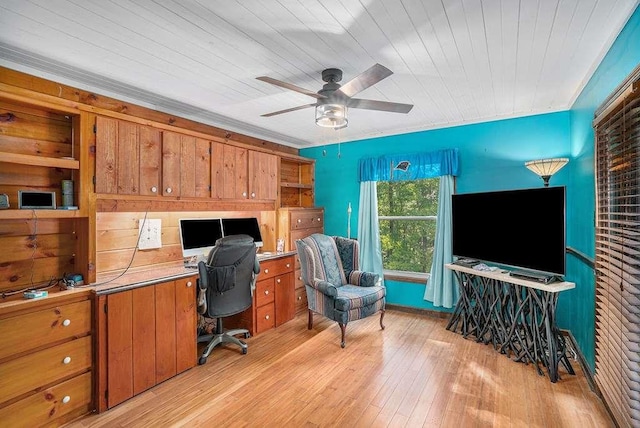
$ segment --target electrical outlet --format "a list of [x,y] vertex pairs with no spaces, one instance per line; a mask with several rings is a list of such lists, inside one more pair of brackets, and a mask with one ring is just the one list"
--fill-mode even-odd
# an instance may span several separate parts
[[161,238],[161,219],[139,219],[139,236],[138,249],[141,250],[161,248],[162,247]]

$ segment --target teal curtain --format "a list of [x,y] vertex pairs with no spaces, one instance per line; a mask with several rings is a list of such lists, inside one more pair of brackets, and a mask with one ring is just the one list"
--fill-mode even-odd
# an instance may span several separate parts
[[433,261],[430,272],[430,276],[427,282],[424,299],[433,303],[434,306],[439,307],[452,308],[457,301],[458,297],[458,291],[454,281],[453,272],[445,268],[445,264],[453,262],[452,249],[452,216],[451,201],[454,190],[454,177],[450,175],[445,175],[440,177],[438,209]]
[[381,244],[380,239],[378,217],[377,192],[376,181],[362,181],[360,185],[359,212],[358,223],[358,238],[360,250],[359,258],[360,270],[379,274],[382,281],[380,285],[384,285]]

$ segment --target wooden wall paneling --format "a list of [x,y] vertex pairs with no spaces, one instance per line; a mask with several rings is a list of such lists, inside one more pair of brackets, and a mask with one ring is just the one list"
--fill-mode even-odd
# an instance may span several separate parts
[[180,191],[179,196],[184,197],[196,197],[196,138],[184,135],[180,137],[181,144],[180,161]]
[[175,281],[155,285],[156,292],[155,301],[156,321],[155,325],[156,335],[156,381],[159,383],[177,374],[176,349],[176,300]]
[[116,175],[117,177],[117,194],[139,194],[140,166],[140,153],[138,129],[138,125],[124,121],[118,121],[117,163]]
[[211,163],[211,141],[199,138],[196,141],[196,148],[194,169],[195,171],[195,197],[210,198],[212,195],[211,190],[212,186]]
[[133,326],[132,299],[132,291],[110,294],[107,299],[107,356],[108,378],[107,384],[108,398],[108,407],[112,407],[133,396],[133,351],[132,330]]
[[[5,291],[26,288],[41,284],[46,284],[53,278],[59,278],[63,272],[75,272],[75,268],[73,255],[63,255],[61,256],[49,256],[41,258],[30,258],[5,262],[0,264],[0,290]],[[16,295],[16,298],[22,298],[22,295]]]
[[[68,147],[67,154],[70,150],[71,146],[71,120],[70,116],[48,110],[0,99],[0,114],[8,115],[9,119],[0,123],[0,130],[6,135],[22,138],[65,143]],[[59,157],[66,156],[61,154],[53,157]]]
[[118,181],[117,177],[118,167],[118,133],[119,129],[117,120],[103,117],[96,117],[96,164],[95,191],[98,193],[103,193],[118,194]]
[[162,194],[166,196],[172,196],[176,197],[180,196],[180,182],[181,174],[180,170],[181,144],[181,138],[180,134],[169,132],[163,132],[162,141]]
[[71,145],[65,142],[44,141],[32,138],[13,136],[4,134],[0,134],[0,151],[2,152],[23,154],[37,156],[52,157],[54,158],[71,156]]
[[154,304],[155,300],[155,287],[150,286],[132,289],[132,309],[133,363],[133,395],[137,394],[155,385],[156,383],[156,374],[155,345],[156,341],[155,320],[156,313]]
[[139,126],[140,162],[140,195],[151,196],[158,195],[161,188],[162,134],[159,130],[148,126]]
[[175,281],[176,333],[176,369],[178,374],[190,368],[195,366],[197,359],[197,312],[195,307],[196,303],[196,292],[197,286],[196,282],[197,276],[187,278]]
[[19,260],[34,258],[73,256],[75,253],[75,240],[72,234],[39,234],[37,236],[33,235],[5,237],[0,237],[0,242],[1,248],[10,249],[12,251],[4,251],[0,252],[0,263],[4,263]]

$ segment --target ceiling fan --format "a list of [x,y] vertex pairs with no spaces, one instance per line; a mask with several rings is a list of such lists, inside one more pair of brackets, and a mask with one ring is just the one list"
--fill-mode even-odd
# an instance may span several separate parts
[[335,68],[329,68],[322,71],[322,79],[325,83],[319,92],[314,92],[289,83],[265,76],[256,77],[257,79],[286,89],[292,90],[317,99],[315,103],[290,108],[261,115],[263,117],[268,117],[312,107],[316,107],[316,125],[337,129],[345,128],[348,122],[347,115],[347,108],[355,108],[400,113],[408,113],[414,105],[365,99],[351,98],[356,94],[390,76],[393,72],[380,64],[376,64],[343,85],[338,84],[342,79],[342,70]]

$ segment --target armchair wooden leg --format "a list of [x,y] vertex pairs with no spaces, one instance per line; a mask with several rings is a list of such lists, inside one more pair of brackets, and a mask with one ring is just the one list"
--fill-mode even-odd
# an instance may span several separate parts
[[385,329],[385,327],[383,323],[383,319],[385,314],[385,310],[383,309],[381,309],[380,325],[383,330]]
[[341,347],[344,348],[345,348],[345,340],[346,324],[339,323],[339,325],[341,329]]
[[308,329],[311,330],[313,326],[313,312],[310,308],[308,311]]

